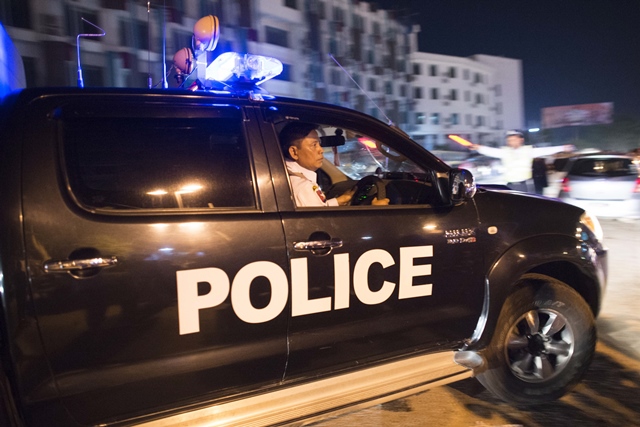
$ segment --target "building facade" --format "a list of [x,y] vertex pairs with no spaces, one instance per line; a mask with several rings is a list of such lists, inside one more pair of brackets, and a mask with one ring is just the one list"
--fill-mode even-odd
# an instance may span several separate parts
[[[455,133],[479,143],[500,139],[504,129],[523,127],[521,61],[480,55],[470,58],[462,58],[418,52],[417,35],[421,29],[393,11],[378,9],[374,3],[355,0],[4,0],[0,5],[0,16],[23,59],[28,86],[67,86],[76,84],[80,59],[85,86],[148,87],[177,87],[172,68],[173,54],[182,48],[191,46],[192,27],[198,19],[209,14],[218,16],[221,26],[219,44],[210,59],[225,51],[251,52],[276,57],[285,64],[281,76],[264,84],[265,89],[275,94],[316,100],[354,108],[400,126],[429,148],[446,143],[448,134]],[[103,30],[104,37],[95,36]]]

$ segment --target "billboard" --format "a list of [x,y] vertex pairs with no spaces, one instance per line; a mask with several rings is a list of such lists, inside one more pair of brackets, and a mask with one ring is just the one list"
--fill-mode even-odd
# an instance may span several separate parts
[[613,102],[606,102],[604,103],[599,103],[549,107],[542,109],[542,128],[546,129],[570,126],[582,126],[589,125],[608,124],[612,123],[613,107]]

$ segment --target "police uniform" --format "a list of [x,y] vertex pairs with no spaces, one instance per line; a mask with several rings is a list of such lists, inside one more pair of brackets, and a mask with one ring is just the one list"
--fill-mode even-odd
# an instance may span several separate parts
[[506,146],[500,148],[496,148],[484,146],[479,146],[477,152],[483,155],[496,158],[500,158],[505,168],[504,178],[511,188],[520,191],[527,191],[527,181],[532,178],[532,163],[534,158],[550,155],[564,151],[565,146],[541,147],[534,147],[527,144],[517,148]]
[[317,178],[317,173],[301,166],[297,162],[290,160],[286,160],[286,167],[289,174],[295,201],[298,207],[331,206],[339,206],[338,200],[334,198],[328,200],[316,182]]

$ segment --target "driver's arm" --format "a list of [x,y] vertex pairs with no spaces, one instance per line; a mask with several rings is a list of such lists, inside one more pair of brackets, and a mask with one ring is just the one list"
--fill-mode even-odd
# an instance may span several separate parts
[[337,200],[339,205],[342,206],[348,205],[352,198],[355,192],[355,187],[350,190],[335,198]]

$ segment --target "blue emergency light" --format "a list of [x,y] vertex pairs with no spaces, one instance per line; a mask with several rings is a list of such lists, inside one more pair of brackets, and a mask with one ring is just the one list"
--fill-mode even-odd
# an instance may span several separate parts
[[229,86],[248,86],[259,85],[279,75],[283,69],[283,64],[278,60],[274,58],[260,55],[250,54],[244,54],[233,52],[228,52],[220,55],[206,68],[206,80],[213,80]]

